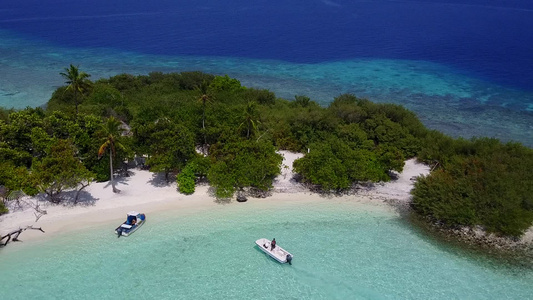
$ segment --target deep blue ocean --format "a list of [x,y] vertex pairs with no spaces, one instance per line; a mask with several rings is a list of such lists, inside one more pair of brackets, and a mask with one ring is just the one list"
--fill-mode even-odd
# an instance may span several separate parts
[[0,4],[0,106],[16,107],[43,105],[49,98],[52,91],[63,83],[58,73],[71,62],[92,75],[94,79],[125,72],[145,74],[151,71],[175,72],[197,70],[236,77],[245,85],[270,89],[282,97],[291,99],[298,94],[305,94],[325,106],[341,93],[352,93],[375,101],[400,103],[416,112],[426,125],[454,136],[489,136],[533,145],[533,1],[469,0],[372,1],[322,0],[259,1],[167,0],[146,1],[134,0],[75,0],[3,0]]

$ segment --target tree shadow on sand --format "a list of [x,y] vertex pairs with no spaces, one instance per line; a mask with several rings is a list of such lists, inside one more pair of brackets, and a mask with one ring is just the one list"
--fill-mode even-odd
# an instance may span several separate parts
[[61,200],[59,204],[66,207],[87,206],[94,206],[96,202],[96,201],[100,199],[98,198],[93,197],[90,193],[86,191],[81,191],[77,196],[78,196],[77,200],[76,198],[77,191],[68,191],[64,192],[59,196]]
[[133,173],[129,171],[128,172],[122,175],[118,176],[115,177],[113,182],[109,181],[107,181],[106,186],[105,184],[104,189],[114,185],[114,191],[116,191],[116,193],[120,193],[120,191],[122,190],[118,189],[118,185],[128,185],[129,178]]
[[157,173],[152,173],[152,177],[149,181],[150,184],[155,187],[166,187],[170,186],[174,181],[175,183],[175,176],[173,175],[169,175],[168,178],[168,182],[167,180],[167,176],[166,178],[165,173],[159,172]]
[[23,211],[27,209],[35,209],[36,207],[40,207],[45,205],[49,203],[49,201],[46,194],[39,194],[35,196],[27,196],[22,192],[21,196],[9,201],[4,205],[8,208],[10,212]]

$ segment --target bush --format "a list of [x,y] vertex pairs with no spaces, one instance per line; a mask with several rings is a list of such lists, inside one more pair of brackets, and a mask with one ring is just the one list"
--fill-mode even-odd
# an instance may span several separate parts
[[350,183],[347,170],[341,159],[339,159],[333,151],[330,145],[324,144],[312,144],[312,150],[302,158],[298,159],[294,162],[294,170],[303,176],[306,181],[319,186],[324,190],[334,190],[345,189],[349,187],[351,183]]
[[178,77],[179,86],[181,89],[186,90],[194,90],[199,86],[205,81],[209,84],[212,82],[215,76],[201,72],[197,71],[192,71],[194,72],[181,72],[179,78]]
[[280,173],[280,168],[282,161],[282,156],[276,153],[274,146],[268,141],[243,140],[231,141],[233,142],[221,143],[213,146],[211,155],[216,161],[209,170],[208,177],[210,183],[215,189],[216,196],[220,198],[228,198],[234,195],[235,190],[247,187],[252,187],[266,192],[271,187],[273,179]]
[[198,178],[206,177],[208,173],[209,169],[211,165],[211,162],[209,158],[198,155],[190,161],[187,165],[188,168],[190,164],[195,176]]
[[533,150],[520,145],[511,143],[504,145],[493,139],[478,139],[469,142],[463,140],[455,143],[455,149],[456,155],[447,159],[440,169],[421,179],[414,185],[412,206],[418,213],[439,221],[450,227],[479,225],[484,227],[487,231],[510,236],[519,236],[533,224],[533,175],[531,171],[533,167]]
[[177,177],[177,181],[178,189],[180,193],[190,195],[188,194],[193,194],[195,191],[195,177],[193,169],[194,168],[190,166],[192,165],[187,165]]
[[264,89],[258,89],[250,88],[245,91],[245,97],[252,101],[256,101],[258,103],[262,105],[273,105],[275,102],[275,95],[274,93]]

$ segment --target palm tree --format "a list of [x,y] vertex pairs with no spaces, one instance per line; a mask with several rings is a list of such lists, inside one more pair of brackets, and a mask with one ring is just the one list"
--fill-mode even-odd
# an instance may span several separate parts
[[113,177],[113,162],[112,158],[115,156],[117,147],[122,150],[125,150],[125,148],[120,142],[121,134],[123,130],[121,127],[121,122],[113,117],[110,117],[102,127],[103,139],[103,143],[100,147],[98,151],[98,155],[99,159],[103,156],[109,147],[110,167],[110,180],[114,194],[115,193],[119,192],[115,187]]
[[76,109],[76,117],[78,114],[78,101],[77,97],[78,91],[81,95],[89,85],[89,79],[90,75],[84,72],[80,72],[77,66],[70,64],[70,68],[65,68],[65,72],[60,72],[60,74],[66,79],[65,83],[68,84],[67,89],[74,89],[74,98]]
[[246,106],[244,114],[244,120],[240,125],[239,127],[246,126],[247,131],[247,135],[246,136],[249,140],[251,134],[253,129],[254,133],[256,131],[258,130],[258,126],[259,120],[256,120],[257,111],[256,108],[255,102],[251,101],[249,101]]
[[[204,139],[204,147],[207,145],[207,141],[205,127],[205,121],[206,103],[211,101],[212,97],[212,96],[209,92],[209,83],[205,80],[203,80],[201,84],[196,88],[200,95],[198,101],[202,103],[202,128]],[[204,153],[205,153],[205,149],[204,148]]]

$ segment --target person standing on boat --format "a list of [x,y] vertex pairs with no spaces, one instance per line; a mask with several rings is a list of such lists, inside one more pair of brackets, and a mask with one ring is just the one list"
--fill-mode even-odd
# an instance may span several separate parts
[[271,243],[271,251],[273,251],[274,250],[276,246],[276,242],[275,238],[274,238]]

